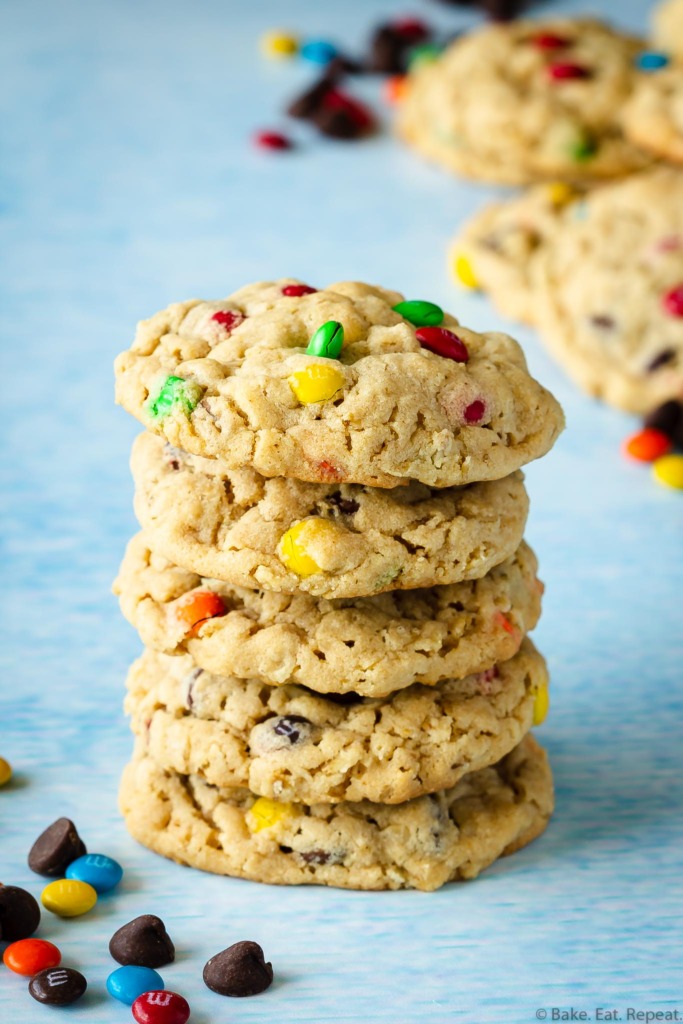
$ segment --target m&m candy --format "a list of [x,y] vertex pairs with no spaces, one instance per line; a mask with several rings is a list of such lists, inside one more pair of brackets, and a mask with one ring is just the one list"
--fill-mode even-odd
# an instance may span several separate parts
[[683,490],[683,455],[677,454],[669,454],[658,459],[653,463],[652,472],[655,480],[659,483],[676,490]]
[[269,798],[259,797],[249,810],[247,816],[249,828],[254,832],[258,832],[264,829],[269,828],[281,821],[292,816],[293,808],[291,804],[278,802]]
[[45,969],[56,967],[61,963],[61,954],[58,948],[50,942],[41,939],[27,938],[11,943],[5,950],[3,956],[3,962],[9,969],[18,974],[28,976],[32,976]]
[[333,544],[338,540],[341,528],[336,524],[328,520],[317,517],[310,517],[296,523],[285,532],[280,541],[278,552],[281,560],[286,567],[300,577],[305,578],[322,571],[321,567],[310,553],[311,544],[326,542]]
[[41,901],[46,909],[59,916],[67,918],[80,916],[86,913],[94,907],[97,901],[97,892],[91,885],[85,882],[71,879],[62,879],[50,883],[43,891],[41,895]]
[[533,726],[540,726],[546,719],[549,709],[549,689],[547,684],[543,684],[535,691],[533,709]]
[[11,780],[12,774],[12,768],[8,761],[1,757],[0,758],[0,787],[4,786]]
[[136,999],[132,1006],[132,1014],[137,1024],[186,1024],[190,1016],[190,1007],[185,998],[175,992],[163,990],[159,991],[146,991]]
[[464,342],[450,330],[440,327],[421,327],[416,332],[416,337],[421,346],[443,357],[452,359],[457,362],[467,362],[469,358],[468,350]]
[[396,312],[415,326],[419,327],[424,326],[437,326],[442,323],[444,316],[443,310],[437,305],[428,301],[416,300],[407,300],[399,303],[392,308]]
[[147,992],[161,990],[165,988],[163,980],[157,971],[147,967],[132,965],[127,965],[118,968],[109,975],[106,982],[106,989],[112,997],[125,1004],[132,1005],[138,997]]
[[259,148],[271,150],[283,151],[291,149],[293,144],[287,136],[279,132],[268,130],[263,130],[258,132],[254,136],[254,143]]
[[81,998],[87,988],[87,981],[81,973],[71,968],[59,967],[40,971],[34,976],[29,984],[28,991],[35,1000],[46,1005],[63,1006],[69,1005]]
[[324,65],[330,63],[334,58],[338,56],[338,50],[336,46],[327,40],[316,39],[305,42],[301,47],[300,54],[304,59],[317,64]]
[[663,432],[654,428],[646,427],[626,439],[623,446],[624,454],[637,461],[650,462],[668,453],[673,446],[670,438]]
[[306,349],[306,354],[333,359],[338,359],[342,351],[344,339],[344,328],[340,322],[332,320],[321,325],[315,332],[311,338]]
[[66,871],[66,878],[87,883],[93,887],[98,894],[111,890],[119,883],[123,875],[123,869],[119,863],[106,855],[90,853],[78,858],[69,865]]
[[659,70],[667,66],[670,62],[669,58],[665,53],[654,51],[645,51],[638,55],[636,62],[638,69],[645,71],[652,71]]
[[293,57],[298,51],[299,47],[298,39],[293,35],[287,32],[275,30],[264,33],[260,40],[260,47],[263,54],[268,57],[277,59]]
[[180,410],[189,415],[197,405],[204,391],[199,385],[174,375],[170,375],[165,380],[156,397],[148,403],[148,409],[153,419],[163,419],[176,410]]
[[303,297],[303,296],[316,293],[317,289],[305,284],[292,284],[284,286],[281,290],[283,295],[289,297]]
[[185,637],[189,638],[197,636],[202,626],[211,618],[224,616],[227,610],[221,597],[212,591],[205,591],[197,590],[185,595],[177,601],[174,607],[174,614],[177,621],[185,627]]
[[479,288],[479,283],[471,263],[467,256],[463,254],[456,254],[453,264],[453,271],[457,281],[464,287],[470,289],[475,290]]
[[312,363],[303,370],[294,373],[287,379],[295,396],[301,404],[310,404],[328,400],[335,396],[344,386],[346,379],[343,369],[330,365]]

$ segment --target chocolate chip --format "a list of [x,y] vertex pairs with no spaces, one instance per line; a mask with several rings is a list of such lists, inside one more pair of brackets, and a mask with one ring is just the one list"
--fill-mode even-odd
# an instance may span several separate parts
[[184,464],[185,460],[184,456],[186,454],[180,449],[167,442],[164,444],[163,453],[164,457],[167,462],[174,471],[179,471]]
[[325,97],[333,86],[336,75],[326,74],[310,88],[293,100],[287,108],[287,113],[293,117],[306,120],[311,119],[316,112],[322,108]]
[[283,716],[277,720],[277,724],[274,727],[274,732],[278,735],[287,737],[292,745],[298,742],[302,731],[298,726],[303,725],[309,726],[311,724],[309,720],[302,716],[296,715]]
[[58,967],[45,969],[37,973],[29,983],[28,990],[32,997],[41,1003],[58,1006],[66,1006],[81,998],[87,989],[87,981],[81,973],[71,968]]
[[[324,694],[324,698],[340,706],[352,706],[363,701],[364,698],[360,695],[352,691],[338,694],[334,693],[328,693]],[[317,696],[321,696],[319,693]]]
[[34,897],[27,891],[21,888],[13,886],[7,886],[0,883],[0,940],[12,942],[30,937],[39,926],[41,915],[40,907]]
[[683,448],[683,403],[673,399],[664,403],[654,410],[645,418],[644,426],[659,430],[671,439],[677,447]]
[[677,354],[674,349],[669,348],[661,351],[646,367],[647,372],[653,372],[675,360]]
[[387,74],[402,74],[406,69],[406,38],[390,25],[385,24],[378,27],[371,38],[367,66],[370,71]]
[[32,871],[47,876],[63,876],[69,864],[87,852],[86,848],[78,833],[74,823],[69,819],[64,817],[58,819],[43,832],[34,843],[28,855],[28,864]]
[[330,859],[330,854],[322,849],[316,849],[299,853],[299,857],[307,864],[323,865],[328,863]]
[[590,321],[592,325],[602,330],[612,330],[615,326],[615,322],[613,318],[605,314],[599,314],[590,317]]
[[204,968],[203,977],[205,984],[213,991],[223,995],[234,997],[243,997],[258,994],[264,991],[271,985],[273,978],[273,971],[270,963],[265,962],[263,951],[258,943],[251,941],[239,941],[209,959]]
[[356,513],[360,507],[359,503],[353,499],[343,498],[341,492],[335,492],[326,499],[328,503],[339,509],[343,514],[352,515]]
[[185,704],[189,711],[192,709],[194,704],[193,693],[194,685],[199,677],[203,674],[204,670],[201,668],[196,667],[190,671],[183,681],[186,696],[185,699]]
[[175,958],[175,947],[165,928],[163,921],[157,916],[147,914],[139,916],[117,930],[110,940],[109,949],[111,956],[122,965],[132,965],[156,969],[173,962]]
[[333,138],[351,140],[358,138],[365,132],[354,117],[346,110],[342,108],[331,108],[323,106],[314,113],[311,119],[323,134]]

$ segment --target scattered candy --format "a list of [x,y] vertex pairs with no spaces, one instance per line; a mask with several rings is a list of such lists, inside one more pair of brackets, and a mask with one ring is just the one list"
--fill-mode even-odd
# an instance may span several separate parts
[[120,882],[123,875],[123,869],[118,862],[103,854],[87,854],[70,863],[66,871],[66,878],[88,883],[100,894],[111,890]]
[[683,284],[679,284],[666,292],[662,299],[662,303],[665,310],[668,314],[674,317],[683,317]]
[[125,1004],[132,1005],[138,997],[147,992],[161,990],[165,988],[163,980],[157,971],[143,966],[127,965],[116,969],[108,977],[106,983],[107,990],[112,997]]
[[61,967],[60,968],[42,970],[34,976],[28,986],[28,990],[32,997],[41,1003],[57,1006],[64,1006],[69,1005],[81,998],[87,989],[87,981],[81,973],[73,969]]
[[671,439],[664,433],[654,428],[645,427],[625,440],[623,447],[624,454],[635,460],[645,462],[653,462],[670,451],[673,446]]
[[413,45],[413,41],[404,35],[393,24],[383,24],[378,26],[371,37],[367,62],[368,70],[379,73],[390,74],[404,74],[407,64],[406,53],[408,48]]
[[171,991],[160,990],[162,991],[149,991],[139,996],[132,1005],[132,1016],[140,1024],[186,1024],[190,1016],[190,1006],[183,996]]
[[638,55],[636,62],[638,68],[644,71],[651,71],[658,70],[667,66],[670,62],[669,57],[664,53],[653,51],[646,51]]
[[63,817],[53,822],[35,841],[28,855],[28,864],[32,871],[45,876],[59,876],[64,874],[68,866],[72,861],[86,853],[86,848],[78,833],[75,825],[70,819]]
[[312,40],[305,43],[301,46],[300,53],[304,59],[316,64],[325,65],[338,56],[339,52],[336,46],[330,42],[325,40]]
[[18,974],[28,976],[32,976],[42,970],[58,966],[61,961],[61,954],[58,948],[48,941],[34,938],[27,938],[12,943],[6,948],[3,957],[3,962],[9,969]]
[[259,994],[269,988],[273,980],[273,971],[271,963],[265,961],[263,950],[258,943],[251,941],[240,941],[210,958],[204,967],[203,976],[205,984],[213,991],[225,996],[244,997]]
[[394,75],[384,83],[383,94],[386,101],[391,104],[396,104],[401,102],[406,93],[409,78],[405,75]]
[[227,610],[223,601],[220,596],[211,591],[197,590],[183,596],[174,604],[173,609],[176,620],[186,628],[185,637],[189,638],[197,636],[202,626],[211,618],[224,616]]
[[416,332],[416,337],[421,346],[443,357],[452,359],[457,362],[468,362],[469,354],[465,343],[451,331],[442,327],[420,327]]
[[479,283],[471,263],[467,256],[463,254],[457,254],[454,260],[453,267],[455,276],[459,283],[466,288],[475,290],[479,288]]
[[175,958],[175,948],[162,920],[154,915],[141,915],[119,928],[112,937],[109,944],[109,950],[112,957],[123,965],[135,965],[150,968],[157,968],[172,963]]
[[7,760],[1,757],[0,758],[0,787],[5,785],[12,779],[12,770],[11,766]]
[[330,88],[324,96],[312,119],[322,133],[331,137],[348,139],[357,138],[366,133],[375,125],[373,119],[367,108],[357,101],[336,89]]
[[299,576],[304,578],[321,571],[321,567],[317,563],[308,553],[308,548],[310,544],[320,540],[332,539],[340,528],[328,520],[318,517],[310,517],[294,524],[282,536],[279,547],[279,554],[282,561],[288,568]]
[[294,373],[287,379],[296,397],[301,404],[310,404],[328,400],[334,397],[344,386],[346,382],[346,378],[342,369],[331,365],[312,363],[303,370]]
[[95,905],[97,901],[97,892],[92,886],[85,882],[67,879],[63,879],[49,883],[41,893],[41,902],[46,909],[58,916],[68,918],[80,916],[90,911]]
[[437,305],[428,301],[414,300],[408,300],[399,303],[393,307],[393,310],[414,325],[418,327],[425,326],[436,326],[442,323],[444,316],[443,310]]
[[182,411],[189,415],[196,407],[203,393],[203,389],[198,385],[172,374],[164,382],[156,398],[149,402],[149,412],[153,419],[163,419],[177,409]]
[[339,321],[330,320],[321,325],[315,332],[311,338],[306,349],[306,354],[333,359],[338,359],[342,351],[344,339],[344,327]]
[[11,942],[27,938],[35,932],[39,925],[41,917],[40,907],[34,897],[27,891],[19,887],[0,884],[0,940]]
[[586,79],[591,77],[591,72],[583,66],[575,63],[567,62],[558,62],[549,64],[546,71],[551,80],[560,81]]
[[670,454],[658,459],[653,463],[652,472],[655,480],[662,485],[678,490],[683,490],[683,455],[677,454]]
[[407,41],[411,43],[416,43],[427,38],[431,34],[428,27],[421,19],[407,17],[400,19],[393,24],[394,31]]
[[282,803],[263,797],[259,797],[248,811],[247,818],[250,829],[255,833],[271,827],[280,821],[290,817],[292,813],[292,804]]
[[535,690],[533,710],[533,726],[540,726],[546,719],[549,709],[549,689],[546,683]]
[[531,41],[533,45],[542,50],[553,50],[562,49],[567,47],[572,44],[566,37],[550,32],[541,32],[532,37]]
[[288,58],[293,56],[299,51],[299,43],[296,37],[286,32],[274,30],[266,33],[261,37],[260,43],[260,47],[265,56],[272,58]]
[[464,408],[464,418],[466,423],[473,424],[481,421],[486,411],[486,406],[484,400],[475,400]]
[[287,285],[282,288],[282,295],[290,297],[300,297],[311,294],[316,293],[317,289],[304,284],[294,284],[290,285]]
[[254,142],[256,146],[263,149],[281,151],[290,150],[293,146],[291,140],[283,134],[275,131],[264,130],[257,132],[254,136]]

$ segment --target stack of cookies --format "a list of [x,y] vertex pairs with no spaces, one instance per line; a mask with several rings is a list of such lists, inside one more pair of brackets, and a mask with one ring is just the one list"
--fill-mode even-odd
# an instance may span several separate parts
[[143,530],[130,543],[115,586],[123,612],[138,630],[147,649],[130,670],[126,706],[136,738],[134,756],[123,776],[120,805],[133,837],[162,855],[205,870],[272,883],[313,883],[365,889],[436,888],[450,880],[474,877],[495,859],[526,844],[542,832],[552,811],[552,781],[545,754],[528,732],[548,710],[546,664],[526,635],[539,618],[541,591],[534,554],[522,539],[529,505],[519,467],[549,451],[564,422],[558,403],[529,375],[519,345],[504,334],[475,334],[430,302],[408,300],[388,290],[348,281],[320,290],[286,279],[248,286],[225,300],[178,303],[141,324],[132,348],[117,359],[117,400],[148,428],[133,445],[136,512]]

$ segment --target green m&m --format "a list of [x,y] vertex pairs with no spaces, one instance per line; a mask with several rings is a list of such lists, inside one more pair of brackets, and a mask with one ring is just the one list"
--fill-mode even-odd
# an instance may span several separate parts
[[176,409],[180,409],[189,415],[195,408],[203,395],[203,388],[197,384],[186,380],[180,377],[171,375],[164,382],[156,398],[149,401],[148,408],[153,419],[163,419]]
[[441,324],[444,318],[443,310],[437,305],[428,301],[414,300],[409,300],[398,303],[392,309],[416,327],[427,326],[437,326]]
[[330,320],[321,325],[315,332],[311,338],[306,349],[306,354],[333,359],[338,359],[342,351],[344,339],[344,327],[339,321]]

